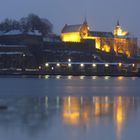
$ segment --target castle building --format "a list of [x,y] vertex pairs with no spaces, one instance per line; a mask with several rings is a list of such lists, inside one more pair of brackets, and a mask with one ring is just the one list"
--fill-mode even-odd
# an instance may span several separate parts
[[137,38],[135,38],[129,35],[129,33],[124,31],[123,30],[118,21],[116,26],[115,27],[113,32],[92,31],[88,30],[90,29],[86,20],[85,18],[85,22],[84,20],[83,24],[75,25],[65,25],[61,32],[61,40],[64,42],[80,42],[85,39],[87,40],[88,39],[93,40],[95,41],[95,45],[96,49],[109,53],[112,51],[116,53],[116,55],[122,54],[127,56],[128,57],[132,57],[137,55]]
[[86,20],[85,20],[83,24],[73,25],[68,25],[66,24],[62,30],[61,35],[61,37],[62,41],[67,42],[81,42],[81,38],[82,39],[88,36],[89,28],[87,23]]

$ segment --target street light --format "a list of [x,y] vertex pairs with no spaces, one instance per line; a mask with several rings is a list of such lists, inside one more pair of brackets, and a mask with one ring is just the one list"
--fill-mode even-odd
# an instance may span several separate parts
[[96,67],[96,64],[92,64],[93,67]]
[[71,62],[71,59],[69,57],[68,62]]
[[57,67],[60,67],[60,65],[61,64],[57,63]]
[[109,64],[105,64],[105,67],[109,67]]
[[68,64],[68,67],[71,67],[72,65],[73,64]]
[[44,65],[47,67],[50,65],[47,63]]
[[118,64],[120,68],[121,66],[122,68],[122,63],[121,62]]
[[80,67],[84,67],[84,64],[80,64]]
[[24,57],[27,55],[23,54],[23,58]]
[[132,67],[135,67],[135,64],[132,64]]

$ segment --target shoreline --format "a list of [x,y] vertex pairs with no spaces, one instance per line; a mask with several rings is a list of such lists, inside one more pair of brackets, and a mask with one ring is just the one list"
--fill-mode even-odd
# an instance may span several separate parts
[[140,77],[140,73],[138,72],[132,72],[122,73],[124,72],[118,73],[93,73],[79,72],[71,73],[73,72],[65,73],[60,73],[56,72],[55,74],[55,72],[51,73],[43,72],[30,72],[32,71],[28,72],[24,71],[23,72],[11,71],[13,72],[6,71],[4,72],[0,72],[0,76],[25,76],[23,75],[28,76],[46,76],[44,75],[53,76],[59,76],[57,75],[62,76],[98,76],[100,77],[105,76],[116,77],[120,76],[127,77]]

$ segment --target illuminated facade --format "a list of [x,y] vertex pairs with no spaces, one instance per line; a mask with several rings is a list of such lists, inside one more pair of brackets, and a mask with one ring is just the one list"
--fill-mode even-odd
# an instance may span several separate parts
[[62,41],[67,42],[80,42],[81,40],[82,39],[83,39],[88,36],[88,34],[89,28],[87,23],[86,20],[85,20],[83,24],[75,25],[68,25],[66,24],[62,30],[61,35],[61,37]]
[[124,31],[123,30],[121,26],[120,27],[119,21],[118,21],[116,26],[114,30],[114,35],[117,36],[122,36],[122,37],[127,35],[129,33]]
[[118,21],[117,24],[115,28],[114,29],[113,33],[111,32],[110,32],[90,31],[86,19],[83,24],[77,25],[65,25],[63,29],[62,28],[61,36],[61,40],[64,42],[81,42],[81,40],[86,39],[95,40],[95,45],[96,49],[98,49],[102,51],[108,52],[108,53],[112,51],[116,53],[116,55],[120,54],[124,54],[129,57],[138,55],[137,54],[137,39],[133,37],[130,36],[128,32],[123,31],[122,27],[120,25]]

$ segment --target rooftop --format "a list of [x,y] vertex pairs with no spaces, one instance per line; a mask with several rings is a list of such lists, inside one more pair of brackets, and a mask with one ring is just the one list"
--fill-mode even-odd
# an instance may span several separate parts
[[89,34],[91,36],[102,37],[106,37],[113,38],[114,36],[112,32],[108,32],[94,31],[90,31]]
[[69,32],[79,32],[82,25],[83,24],[72,25],[68,25],[66,24],[62,30],[62,33]]

